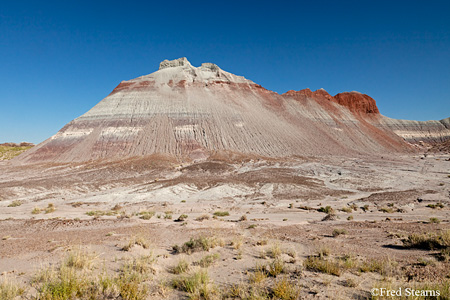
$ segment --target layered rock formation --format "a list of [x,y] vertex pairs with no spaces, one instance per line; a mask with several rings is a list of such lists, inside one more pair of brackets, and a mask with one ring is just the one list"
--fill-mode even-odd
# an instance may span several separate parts
[[[26,162],[52,161],[59,162],[86,161],[106,158],[113,159],[162,153],[181,159],[203,159],[219,151],[228,151],[274,157],[282,157],[294,155],[353,155],[359,153],[389,153],[413,151],[400,135],[415,131],[417,124],[390,119],[380,115],[374,100],[368,96],[356,92],[342,93],[333,97],[324,90],[312,91],[308,90],[290,91],[282,95],[269,91],[249,80],[224,71],[214,64],[206,63],[194,68],[185,57],[177,60],[161,62],[159,70],[149,75],[122,82],[104,99],[85,114],[67,124],[55,135],[21,156],[19,160]],[[435,128],[443,138],[450,136],[446,127]]]

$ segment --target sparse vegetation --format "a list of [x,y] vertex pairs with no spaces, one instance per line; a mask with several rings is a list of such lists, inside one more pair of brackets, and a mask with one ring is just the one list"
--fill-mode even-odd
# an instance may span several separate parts
[[332,221],[337,219],[337,218],[336,214],[332,213],[327,214],[323,219],[322,217],[322,221]]
[[335,214],[335,213],[334,209],[330,206],[325,206],[327,207],[321,207],[317,210],[320,212],[322,212],[328,214]]
[[444,208],[444,205],[443,204],[439,202],[440,203],[432,204],[428,204],[427,207],[434,209],[440,209]]
[[173,249],[175,253],[185,253],[190,254],[194,252],[201,251],[210,251],[208,250],[215,247],[220,243],[214,238],[209,238],[201,236],[202,237],[195,238],[197,239],[192,238],[187,242],[185,242],[182,246],[178,246],[178,245],[173,246]]
[[213,299],[214,295],[216,295],[217,291],[214,286],[209,283],[210,279],[206,270],[200,270],[192,274],[183,276],[176,278],[171,282],[173,287],[182,291],[187,292],[190,299]]
[[228,211],[216,211],[215,213],[214,211],[214,216],[221,217],[228,216],[230,215]]
[[15,200],[11,202],[8,206],[9,207],[17,207],[22,205],[23,203],[24,202],[17,200]]
[[205,268],[209,267],[216,261],[220,258],[220,255],[218,253],[214,253],[214,254],[207,255],[201,258],[196,264],[203,268]]
[[98,210],[96,211],[90,211],[86,212],[86,215],[91,216],[97,217],[104,216],[113,216],[118,214],[118,211],[102,211]]
[[267,279],[268,275],[265,265],[257,264],[254,269],[254,272],[250,273],[249,278],[250,283],[253,284],[259,284],[265,280]]
[[394,212],[394,208],[392,207],[382,207],[378,209],[380,211],[384,213],[392,213]]
[[189,271],[189,263],[184,259],[182,259],[178,261],[177,265],[170,269],[173,274],[181,274],[186,272]]
[[54,212],[56,209],[53,203],[49,203],[47,207],[46,209],[45,207],[45,212],[46,214]]
[[139,212],[139,218],[145,220],[150,220],[155,214],[155,212],[153,211],[143,211]]
[[429,220],[430,223],[434,224],[438,224],[442,221],[440,219],[435,217],[431,217]]
[[351,215],[347,217],[347,220],[350,221],[354,219],[353,215]]
[[180,215],[175,221],[177,222],[181,222],[185,221],[188,217],[188,215],[184,214]]
[[273,295],[277,298],[275,299],[288,300],[293,300],[298,299],[300,293],[300,289],[297,285],[290,281],[285,277],[275,281],[273,288],[272,287]]
[[96,259],[95,255],[90,253],[87,251],[81,249],[81,247],[76,247],[76,248],[70,251],[67,255],[64,261],[64,266],[71,267],[82,270],[85,269],[92,269],[93,266]]
[[394,274],[394,273],[398,271],[396,267],[397,263],[396,262],[389,259],[368,259],[360,263],[358,267],[360,272],[369,272],[378,273],[384,276],[390,276]]
[[416,248],[428,250],[448,248],[450,247],[450,230],[434,233],[430,233],[416,234],[414,233],[409,235],[408,238],[403,240],[403,244],[405,248]]
[[3,160],[9,160],[19,155],[29,149],[33,147],[33,145],[28,145],[20,144],[18,145],[10,145],[12,146],[6,145],[0,145],[0,161]]
[[323,257],[319,256],[311,256],[307,258],[304,262],[304,267],[309,270],[333,275],[338,276],[342,275],[341,274],[341,269],[338,263],[328,260]]
[[317,210],[309,206],[300,206],[298,208],[303,210],[307,210],[310,211]]
[[369,207],[370,208],[368,204],[365,205],[360,208],[365,212],[369,211]]
[[285,270],[285,264],[283,260],[279,258],[275,258],[272,262],[268,264],[268,274],[273,277],[275,277],[284,272]]
[[340,235],[344,235],[347,234],[347,230],[343,229],[339,229],[337,228],[333,230],[332,235],[334,237],[336,237]]
[[241,237],[237,237],[232,240],[231,245],[235,250],[237,250],[241,248],[243,243],[243,238]]
[[348,207],[344,207],[340,210],[347,213],[351,213],[352,212],[352,208]]
[[31,213],[34,214],[40,214],[41,213],[41,209],[39,207],[35,207],[32,211]]
[[282,252],[282,250],[279,243],[273,243],[268,252],[268,255],[273,258],[279,258],[281,256]]
[[143,237],[138,235],[131,238],[127,244],[122,247],[122,250],[125,251],[129,251],[136,245],[143,247],[144,249],[148,249],[150,246],[150,242],[146,239]]
[[4,277],[0,279],[0,299],[3,300],[7,300],[14,299],[19,296],[23,294],[25,291],[22,287],[20,287],[16,282],[11,279],[7,277]]
[[206,214],[204,214],[200,216],[195,219],[197,221],[201,222],[205,220],[209,220],[210,218],[210,216]]
[[350,278],[349,278],[345,280],[343,284],[344,286],[348,287],[353,288],[358,286],[358,282],[357,284],[356,281]]
[[[148,277],[152,270],[151,265],[154,261],[150,256],[135,258],[124,263],[118,276],[111,277],[103,271],[99,276],[92,272],[88,262],[81,255],[70,253],[59,267],[51,267],[41,270],[33,279],[32,284],[36,289],[37,295],[37,299],[144,299],[148,294],[148,287],[142,284]],[[87,254],[83,251],[82,254]]]

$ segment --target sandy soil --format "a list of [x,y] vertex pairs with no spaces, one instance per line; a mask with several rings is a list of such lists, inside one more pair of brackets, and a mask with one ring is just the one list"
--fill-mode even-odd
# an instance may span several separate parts
[[[25,299],[39,295],[39,288],[30,284],[39,270],[49,265],[57,266],[70,251],[78,247],[96,256],[94,270],[106,269],[117,273],[126,258],[152,254],[154,258],[151,280],[141,283],[149,286],[148,299],[164,298],[173,299],[185,298],[187,293],[171,287],[170,282],[179,276],[169,271],[183,258],[193,267],[205,255],[217,253],[221,256],[207,269],[210,278],[222,295],[234,285],[252,285],[251,277],[257,265],[270,264],[276,257],[286,264],[283,274],[263,280],[269,295],[279,278],[287,278],[301,288],[299,294],[300,299],[370,299],[370,289],[382,285],[401,285],[445,281],[450,274],[450,262],[438,258],[438,250],[406,249],[402,240],[414,233],[435,233],[450,229],[450,162],[447,154],[422,156],[353,158],[337,157],[300,157],[287,160],[242,159],[238,162],[218,161],[184,164],[151,158],[130,159],[126,161],[83,164],[16,166],[8,162],[0,162],[0,272],[3,278],[11,278],[26,289],[23,295]],[[393,266],[389,272],[362,272],[356,267],[343,270],[339,276],[314,271],[305,264],[309,257],[326,248],[329,260],[338,261],[345,256],[361,263],[368,260],[387,261]],[[188,254],[175,254],[172,247],[199,237],[209,237],[219,241],[213,249]],[[121,248],[136,236],[149,241],[149,250],[137,245],[127,252]],[[328,206],[335,212],[327,219],[320,209]],[[143,212],[152,212],[152,218],[142,220]],[[228,212],[228,216],[213,216],[217,211]],[[188,215],[184,220],[176,222],[181,214]],[[443,207],[432,208],[436,203],[441,203]],[[280,249],[280,254],[273,254],[274,249]],[[332,234],[340,229],[342,234]],[[197,219],[206,214],[205,220]]]

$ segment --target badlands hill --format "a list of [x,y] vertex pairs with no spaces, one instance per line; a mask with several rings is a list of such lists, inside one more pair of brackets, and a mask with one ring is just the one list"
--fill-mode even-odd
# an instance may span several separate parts
[[282,95],[268,90],[244,77],[234,75],[211,63],[204,63],[199,67],[193,67],[185,57],[171,61],[162,61],[159,70],[149,75],[122,82],[104,99],[86,113],[67,124],[55,135],[17,158],[21,162],[71,162],[101,159],[114,159],[155,154],[165,154],[181,159],[202,159],[225,152],[242,153],[262,156],[281,157],[296,155],[344,155],[393,153],[415,151],[411,143],[443,141],[450,139],[450,120],[421,122],[390,119],[380,114],[375,102],[371,97],[357,92],[346,92],[332,96],[324,90],[312,91],[308,89],[299,91],[290,91]]

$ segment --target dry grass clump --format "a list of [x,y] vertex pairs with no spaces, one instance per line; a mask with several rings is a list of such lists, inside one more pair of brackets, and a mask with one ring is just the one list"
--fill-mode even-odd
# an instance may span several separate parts
[[139,212],[139,218],[145,220],[150,220],[155,214],[155,212],[153,211],[143,211]]
[[250,273],[249,278],[250,283],[253,284],[259,284],[267,279],[268,275],[268,273],[266,269],[266,266],[261,264],[256,264],[255,269],[254,267],[254,272]]
[[450,247],[450,230],[445,230],[447,231],[443,231],[435,233],[430,233],[416,234],[414,233],[409,235],[408,238],[403,240],[403,244],[405,248],[415,248],[429,250],[448,248]]
[[248,285],[242,283],[240,284],[232,285],[228,291],[225,294],[226,299],[230,298],[235,299],[256,300],[260,300],[271,299],[271,298],[266,288],[258,286]]
[[47,207],[46,209],[45,207],[45,212],[46,214],[54,212],[56,209],[56,208],[53,203],[49,203]]
[[323,221],[333,221],[337,219],[337,218],[336,214],[332,213],[330,213],[326,215],[322,220]]
[[40,214],[42,210],[38,207],[37,207],[33,208],[33,209],[31,213],[34,214]]
[[268,264],[268,274],[273,277],[275,277],[282,273],[284,273],[286,270],[284,261],[281,259],[277,258],[272,261],[272,262]]
[[192,238],[187,242],[186,242],[181,246],[177,245],[173,246],[173,251],[176,253],[185,253],[189,254],[200,251],[209,251],[209,249],[213,248],[222,243],[216,238],[210,238],[201,236],[197,238]]
[[185,214],[181,214],[175,221],[176,222],[181,222],[185,221],[188,217],[189,216]]
[[120,212],[116,211],[102,211],[99,210],[95,211],[90,211],[86,212],[86,215],[91,216],[97,217],[104,216],[113,216],[118,214]]
[[351,213],[352,212],[352,208],[350,207],[344,207],[340,210],[347,213]]
[[258,240],[256,243],[256,245],[261,246],[267,245],[268,241],[264,239],[262,240]]
[[243,238],[240,236],[235,238],[231,241],[231,245],[235,250],[239,250],[242,247],[243,243]]
[[303,206],[299,206],[298,208],[304,210],[313,211],[311,210],[316,210],[316,209],[309,206],[301,205]]
[[231,214],[227,211],[217,211],[212,215],[219,217],[229,216]]
[[346,279],[343,283],[343,285],[346,287],[354,288],[358,286],[358,283],[354,280],[350,278]]
[[[80,249],[75,249],[68,253],[59,266],[55,266],[42,269],[34,277],[31,283],[35,290],[35,299],[55,299],[59,300],[66,299],[146,299],[149,293],[148,287],[145,283],[154,271],[152,267],[154,260],[152,256],[144,256],[128,260],[123,265],[116,276],[110,276],[105,272],[98,274],[93,271],[94,255]],[[14,295],[5,297],[0,299],[14,299]]]
[[382,207],[377,210],[380,211],[384,213],[393,213],[395,211],[393,207]]
[[121,270],[123,274],[131,274],[135,273],[142,274],[147,274],[154,273],[155,271],[152,265],[154,264],[155,260],[155,258],[151,255],[144,255],[146,256],[142,256],[135,258],[130,259],[124,263]]
[[288,278],[284,277],[282,279],[276,280],[272,288],[272,293],[275,298],[275,299],[288,300],[294,300],[299,298],[300,291],[300,287],[295,284],[287,279]]
[[339,235],[343,235],[347,234],[347,230],[345,229],[339,229],[337,228],[333,230],[332,235],[334,237],[338,237]]
[[328,214],[335,214],[335,210],[330,206],[325,206],[327,207],[321,207],[317,210],[320,212],[322,212]]
[[43,209],[38,207],[35,207],[32,211],[31,213],[34,214],[39,214],[44,211],[46,214],[54,212],[56,209],[56,208],[53,203],[49,203],[47,207]]
[[440,209],[444,208],[444,207],[443,203],[437,203],[435,204],[429,204],[425,207],[428,207],[434,209]]
[[178,261],[178,262],[175,266],[170,269],[171,273],[176,274],[181,274],[186,272],[190,270],[189,263],[184,259],[182,259]]
[[21,287],[13,280],[7,277],[5,277],[0,279],[0,299],[5,300],[13,299],[21,295],[26,291]]
[[191,274],[182,276],[174,279],[172,282],[172,286],[177,289],[181,291],[187,292],[189,299],[202,299],[206,300],[218,298],[219,294],[214,285],[211,284],[208,274],[206,270],[200,270]]
[[311,271],[313,271],[339,276],[341,275],[341,267],[339,263],[335,262],[330,259],[325,259],[324,257],[318,256],[309,256],[304,262],[303,264],[305,268]]
[[76,247],[76,248],[70,251],[67,255],[63,263],[64,266],[71,267],[77,269],[83,270],[84,269],[88,269],[88,270],[92,269],[97,258],[97,256],[85,250],[81,249],[81,247]]
[[435,217],[431,217],[429,220],[430,223],[433,224],[440,224],[441,220],[440,219]]
[[366,260],[361,263],[360,263],[358,267],[360,272],[369,272],[378,273],[381,275],[386,276],[390,276],[394,275],[398,272],[397,268],[397,264],[396,262],[389,259],[369,259],[371,260]]
[[17,207],[23,204],[23,202],[18,200],[15,200],[11,202],[7,207]]
[[220,257],[221,256],[217,253],[215,253],[213,254],[207,255],[201,258],[196,264],[197,265],[203,268],[207,268],[214,264]]
[[282,254],[283,252],[280,246],[280,244],[276,243],[274,243],[267,252],[268,255],[272,258],[279,258]]
[[129,251],[136,245],[143,247],[144,249],[148,249],[150,247],[150,243],[148,240],[141,236],[135,236],[131,238],[127,244],[122,247],[122,250],[125,251]]
[[210,218],[210,216],[206,214],[204,214],[200,216],[195,219],[195,221],[197,221],[201,222],[205,220],[209,220]]

